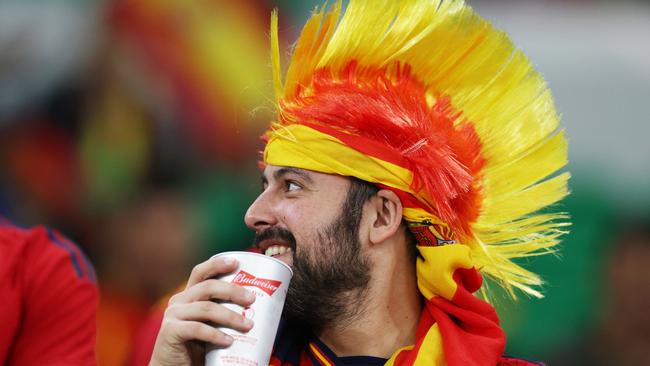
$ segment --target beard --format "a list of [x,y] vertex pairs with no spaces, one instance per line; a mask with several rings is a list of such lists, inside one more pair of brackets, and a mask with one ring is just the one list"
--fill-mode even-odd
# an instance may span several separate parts
[[265,230],[257,241],[269,238],[282,239],[293,248],[293,276],[289,286],[283,313],[284,318],[294,326],[307,330],[315,334],[334,324],[344,324],[355,317],[363,311],[363,302],[370,278],[370,267],[369,260],[362,256],[359,235],[359,226],[362,212],[358,209],[349,209],[346,204],[338,218],[317,234],[318,243],[314,243],[308,248],[304,246],[297,248],[295,239],[292,233],[285,229],[276,227]]

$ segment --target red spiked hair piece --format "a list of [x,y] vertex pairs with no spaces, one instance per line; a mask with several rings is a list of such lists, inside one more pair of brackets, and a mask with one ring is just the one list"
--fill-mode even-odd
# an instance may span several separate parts
[[477,179],[484,162],[480,155],[481,144],[472,124],[457,120],[460,114],[453,110],[447,98],[438,99],[431,107],[427,104],[425,88],[411,76],[409,66],[405,65],[396,72],[394,80],[388,79],[386,70],[362,68],[353,60],[336,76],[329,69],[321,69],[314,76],[311,87],[298,93],[299,97],[282,106],[281,124],[308,124],[332,128],[349,136],[347,141],[351,147],[361,150],[368,144],[378,144],[408,163],[405,167],[414,173],[412,188],[415,192],[425,191],[430,197],[431,210],[454,230],[460,234],[469,232],[469,225],[477,218],[480,207],[480,183]]

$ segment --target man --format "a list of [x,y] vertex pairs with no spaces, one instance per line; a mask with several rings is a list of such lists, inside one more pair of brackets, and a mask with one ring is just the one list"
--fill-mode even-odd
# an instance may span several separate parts
[[[342,16],[340,1],[326,14],[321,8],[308,20],[296,45],[284,82],[280,75],[277,17],[272,16],[271,31],[278,119],[266,134],[262,193],[247,211],[245,221],[256,233],[255,247],[266,254],[277,256],[295,269],[284,311],[285,320],[276,338],[271,365],[527,365],[533,363],[502,356],[506,339],[493,307],[473,293],[482,289],[482,275],[491,277],[514,297],[514,288],[541,297],[535,286],[542,284],[539,278],[511,261],[515,258],[551,252],[565,224],[562,213],[536,212],[566,196],[568,173],[552,176],[566,164],[566,143],[549,93],[542,78],[502,32],[496,31],[462,1],[351,1]],[[238,264],[214,258],[195,267],[185,290],[170,299],[150,364],[189,364],[200,357],[200,341],[227,347],[233,340],[207,322],[247,332],[254,325],[210,300],[214,299],[248,305],[254,299],[240,287],[209,278],[233,271]]]
[[78,248],[56,231],[41,226],[30,229],[21,229],[0,217],[0,304],[0,365],[96,365],[95,354],[95,320],[98,298],[98,292],[93,268]]

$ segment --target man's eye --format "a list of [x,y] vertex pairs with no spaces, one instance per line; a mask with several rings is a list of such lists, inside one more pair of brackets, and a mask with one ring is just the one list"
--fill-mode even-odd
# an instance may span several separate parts
[[287,181],[286,184],[287,191],[292,191],[297,190],[302,188],[301,186],[296,183],[292,181]]

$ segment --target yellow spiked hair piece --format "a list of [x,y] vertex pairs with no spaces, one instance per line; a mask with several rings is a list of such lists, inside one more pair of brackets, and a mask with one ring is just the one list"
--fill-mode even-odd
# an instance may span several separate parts
[[470,123],[480,141],[480,152],[484,164],[473,185],[481,189],[477,217],[468,224],[469,230],[460,242],[468,246],[477,269],[500,284],[515,298],[514,287],[536,297],[542,296],[536,287],[543,283],[540,278],[513,261],[518,258],[553,253],[568,222],[565,214],[542,209],[559,201],[568,194],[569,172],[559,172],[567,163],[567,143],[547,85],[522,52],[516,48],[506,34],[496,29],[461,0],[351,1],[343,13],[340,0],[327,11],[324,6],[315,11],[305,25],[295,47],[284,79],[281,74],[277,13],[273,13],[271,21],[272,61],[279,122],[273,125],[270,134],[278,134],[286,126],[295,122],[290,110],[318,92],[314,84],[314,76],[326,69],[330,75],[342,75],[353,60],[358,71],[355,77],[361,81],[375,76],[367,70],[379,70],[386,79],[397,82],[403,74],[405,65],[409,67],[410,77],[422,86],[424,99],[430,108],[443,99],[447,100],[455,112],[453,123],[455,127]]

